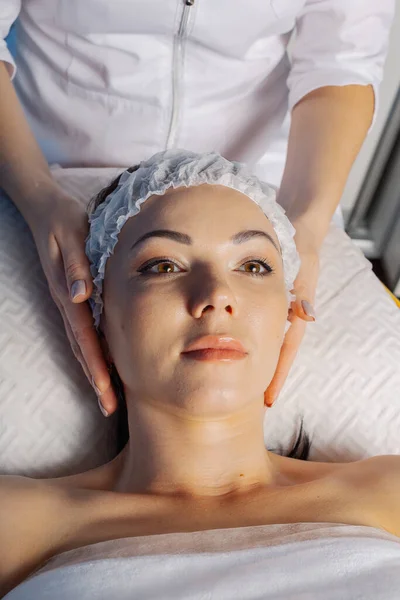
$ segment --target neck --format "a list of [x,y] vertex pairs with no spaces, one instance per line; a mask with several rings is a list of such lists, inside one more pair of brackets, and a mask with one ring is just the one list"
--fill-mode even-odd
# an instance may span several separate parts
[[134,402],[127,399],[130,440],[119,456],[117,475],[113,487],[114,491],[126,493],[172,495],[195,497],[210,497],[240,494],[257,489],[272,488],[280,484],[280,474],[264,444],[263,429],[264,408],[261,400],[255,407],[253,402],[235,413],[216,419],[203,419],[184,416],[148,402]]

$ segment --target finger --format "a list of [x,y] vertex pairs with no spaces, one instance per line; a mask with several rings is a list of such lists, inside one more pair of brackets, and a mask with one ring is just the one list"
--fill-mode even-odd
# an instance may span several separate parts
[[110,377],[107,366],[98,335],[94,327],[92,314],[88,303],[75,304],[67,300],[63,306],[73,334],[76,341],[79,346],[87,365],[93,379],[93,383],[99,390],[101,397],[101,402],[103,406],[109,414],[114,413],[118,406],[116,396],[112,386]]
[[85,301],[91,296],[93,289],[93,285],[89,262],[84,250],[84,239],[79,236],[72,236],[62,244],[61,250],[69,296],[73,303],[80,303]]
[[71,328],[68,319],[62,306],[59,301],[55,301],[59,309],[64,322],[65,329],[74,354],[81,365],[89,382],[98,396],[103,407],[107,411],[108,415],[115,411],[112,408],[113,406],[118,407],[118,400],[111,384],[104,393],[99,393],[94,384],[94,379],[89,369]]
[[50,288],[51,295],[62,317],[66,333],[72,349],[74,355],[81,365],[87,378],[91,383],[91,375],[81,351],[75,339],[64,310],[62,305],[59,301],[54,291]]
[[303,263],[300,271],[294,283],[294,289],[291,291],[295,294],[295,299],[292,304],[293,310],[297,317],[308,322],[316,321],[316,314],[314,304],[319,271],[319,255],[315,253],[311,255],[307,255],[306,259]]
[[72,303],[69,297],[62,256],[57,251],[58,244],[55,237],[52,242],[53,279],[55,283],[53,290],[58,302],[62,305],[64,315],[67,320],[75,342],[79,347],[89,373],[88,379],[98,395],[101,399],[101,403],[109,415],[116,411],[118,404],[117,398],[111,382],[104,356],[97,333],[95,329],[92,314],[88,303]]
[[273,379],[271,381],[264,395],[264,402],[267,404],[272,404],[279,394],[286,380],[299,348],[304,334],[306,325],[304,321],[294,318],[292,324],[285,337],[281,350],[278,362]]
[[316,322],[316,316],[315,309],[311,301],[307,299],[307,297],[302,296],[295,299],[297,300],[291,305],[296,316],[301,319],[308,322]]
[[77,360],[79,361],[87,379],[91,384],[91,377],[92,377],[85,360],[81,351],[78,345],[75,340],[74,336],[68,321],[65,315],[63,310],[60,310],[62,315],[67,336],[74,354]]

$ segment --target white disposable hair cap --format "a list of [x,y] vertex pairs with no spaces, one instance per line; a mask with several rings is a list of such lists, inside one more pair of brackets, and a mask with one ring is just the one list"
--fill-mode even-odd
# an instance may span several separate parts
[[[142,204],[151,196],[164,194],[168,188],[189,187],[205,184],[222,185],[236,190],[246,195],[258,205],[272,224],[280,244],[288,306],[297,298],[291,292],[300,267],[300,258],[294,241],[295,229],[285,214],[285,210],[276,202],[276,188],[258,179],[241,163],[227,160],[215,152],[197,153],[180,149],[171,149],[156,153],[150,158],[140,163],[139,168],[133,172],[124,171],[120,177],[117,188],[99,205],[89,217],[90,229],[86,242],[86,254],[91,264],[90,268],[93,279],[93,291],[90,301],[96,328],[98,328],[103,307],[102,292],[106,261],[113,253],[118,240],[118,236],[127,220],[138,213]],[[287,320],[285,334],[292,323]]]

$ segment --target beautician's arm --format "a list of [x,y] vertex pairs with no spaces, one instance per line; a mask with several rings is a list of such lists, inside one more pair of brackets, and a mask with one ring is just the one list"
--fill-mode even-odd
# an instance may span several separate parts
[[303,301],[314,304],[319,271],[319,254],[322,243],[328,231],[331,219],[340,200],[349,172],[371,124],[374,106],[374,93],[371,85],[347,85],[342,87],[332,86],[319,88],[307,94],[293,107],[286,165],[277,201],[285,208],[288,217],[296,229],[295,240],[301,261],[301,266],[294,284],[295,301],[292,305],[293,315],[292,325],[286,335],[274,377],[265,393],[264,401],[267,406],[271,406],[279,394],[290,370],[305,332],[306,322],[313,318],[304,311]]
[[[111,414],[116,409],[117,403],[99,341],[93,326],[93,319],[86,301],[92,291],[92,280],[84,246],[88,225],[86,212],[79,202],[65,193],[52,178],[48,165],[30,129],[4,63],[0,60],[0,188],[8,194],[23,216],[31,229],[52,296],[61,313],[71,346],[90,382],[92,375],[99,389],[104,393],[100,399]],[[74,288],[73,283],[79,280],[85,281],[85,291],[72,302],[70,297]]]
[[5,190],[26,220],[29,225],[32,220],[37,208],[48,195],[62,193],[51,176],[47,162],[39,148],[30,129],[12,84],[4,62],[0,61],[0,187]]
[[330,221],[338,205],[352,165],[362,145],[372,121],[374,106],[374,94],[372,86],[368,85],[323,86],[304,96],[293,108],[286,163],[278,198],[278,202],[285,208],[288,217],[299,232],[302,226],[312,233],[318,251],[328,231]]

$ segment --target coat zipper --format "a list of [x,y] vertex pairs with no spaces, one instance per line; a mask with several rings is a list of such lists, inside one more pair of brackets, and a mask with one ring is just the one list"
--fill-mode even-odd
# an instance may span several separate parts
[[174,147],[176,143],[177,127],[179,115],[179,103],[181,87],[182,74],[184,63],[184,56],[187,24],[188,22],[190,9],[194,4],[195,0],[184,0],[184,5],[178,31],[174,37],[173,58],[172,81],[172,93],[173,97],[172,104],[172,110],[169,130],[166,147],[168,149]]

